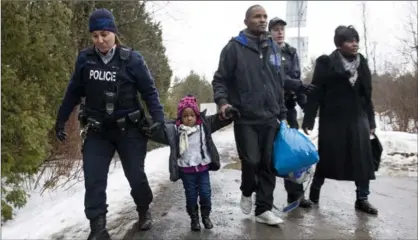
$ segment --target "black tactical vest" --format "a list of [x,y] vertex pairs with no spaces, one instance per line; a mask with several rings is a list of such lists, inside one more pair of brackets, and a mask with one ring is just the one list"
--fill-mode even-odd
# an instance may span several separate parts
[[131,49],[124,47],[118,47],[114,50],[116,51],[112,59],[109,63],[105,64],[95,51],[93,47],[92,47],[87,50],[87,61],[85,66],[84,66],[82,75],[85,88],[84,89],[86,95],[85,102],[85,111],[87,117],[91,117],[99,121],[103,121],[120,118],[125,116],[130,112],[139,109],[138,93],[135,82],[132,78],[126,71],[126,64],[130,59]]

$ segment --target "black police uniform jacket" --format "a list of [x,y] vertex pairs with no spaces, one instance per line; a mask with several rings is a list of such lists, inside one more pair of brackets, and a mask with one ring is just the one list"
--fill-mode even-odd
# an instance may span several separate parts
[[[147,106],[154,121],[164,121],[163,109],[159,101],[158,93],[155,87],[154,81],[146,64],[140,53],[122,46],[118,46],[112,59],[109,63],[105,64],[93,47],[86,48],[79,53],[75,65],[75,69],[67,89],[62,103],[58,112],[57,123],[65,123],[75,106],[80,103],[82,97],[85,97],[85,110],[87,117],[91,117],[98,121],[112,121],[124,117],[129,113],[139,109],[143,111],[138,98],[138,91]],[[104,94],[114,92],[113,113],[107,105],[109,98]]]

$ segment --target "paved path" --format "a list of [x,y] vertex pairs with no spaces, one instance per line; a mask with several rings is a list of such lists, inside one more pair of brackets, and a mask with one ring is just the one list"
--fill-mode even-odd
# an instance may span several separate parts
[[[240,193],[239,188],[240,180],[240,171],[228,169],[223,169],[219,171],[211,173],[213,200],[213,212],[211,216],[215,226],[212,230],[203,230],[199,232],[190,232],[189,218],[185,211],[184,191],[180,181],[166,185],[156,197],[152,208],[154,219],[154,227],[148,232],[136,232],[136,223],[125,235],[125,239],[244,239],[417,239],[417,178],[404,178],[382,177],[371,183],[371,190],[370,201],[380,210],[377,217],[354,211],[355,189],[354,183],[327,180],[323,187],[320,205],[310,210],[298,209],[288,214],[276,213],[284,219],[284,224],[279,227],[271,227],[256,223],[253,216],[242,215],[239,206]],[[278,207],[284,206],[286,197],[282,179],[278,178],[275,193],[275,202]]]

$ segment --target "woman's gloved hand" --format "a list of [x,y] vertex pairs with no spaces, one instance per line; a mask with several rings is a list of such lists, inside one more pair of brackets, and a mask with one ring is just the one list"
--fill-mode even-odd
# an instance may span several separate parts
[[65,141],[68,135],[65,131],[65,124],[63,123],[56,123],[55,128],[56,136],[58,140],[62,142]]

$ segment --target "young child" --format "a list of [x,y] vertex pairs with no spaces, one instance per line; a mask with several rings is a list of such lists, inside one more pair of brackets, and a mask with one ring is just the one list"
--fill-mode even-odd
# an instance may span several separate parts
[[[211,199],[211,186],[210,182],[209,171],[216,171],[220,169],[220,159],[215,145],[210,134],[230,124],[232,120],[222,120],[219,114],[208,116],[205,115],[206,111],[200,112],[195,97],[188,95],[179,102],[177,110],[177,118],[175,123],[165,123],[164,128],[149,137],[155,141],[170,145],[171,150],[169,167],[170,169],[170,181],[182,180],[185,191],[187,212],[191,219],[191,230],[196,231],[200,231],[198,199],[200,206],[200,212],[203,224],[206,229],[212,229],[213,225],[209,217],[212,208]],[[236,110],[231,108],[229,112],[233,114],[237,114]]]

